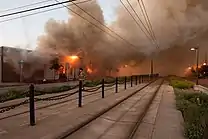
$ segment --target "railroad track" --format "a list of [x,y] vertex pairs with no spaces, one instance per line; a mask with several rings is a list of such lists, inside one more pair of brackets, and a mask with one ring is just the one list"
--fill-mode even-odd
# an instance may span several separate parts
[[158,80],[150,83],[146,85],[142,88],[138,90],[134,93],[128,96],[111,107],[101,112],[87,121],[70,130],[59,136],[55,139],[72,139],[76,138],[78,139],[87,138],[94,139],[117,138],[112,136],[116,131],[120,131],[116,134],[119,134],[121,139],[133,139],[137,130],[148,110],[151,104],[161,87],[164,81],[164,79],[160,79]]

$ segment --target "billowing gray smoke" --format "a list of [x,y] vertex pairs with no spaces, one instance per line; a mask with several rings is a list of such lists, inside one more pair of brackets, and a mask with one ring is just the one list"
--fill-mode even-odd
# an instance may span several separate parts
[[[87,65],[87,62],[91,61],[93,65],[100,69],[109,69],[117,67],[122,61],[127,61],[132,60],[132,57],[129,57],[129,55],[133,56],[136,59],[141,58],[135,55],[139,52],[130,51],[128,47],[129,44],[123,41],[123,42],[115,39],[111,36],[95,27],[90,23],[84,20],[69,10],[69,14],[73,16],[66,22],[59,22],[52,19],[47,22],[45,29],[46,35],[40,36],[38,46],[38,50],[42,52],[57,53],[64,55],[71,55],[81,51],[85,52],[84,53],[84,61]],[[101,9],[97,2],[94,0],[84,4],[79,4],[79,6],[88,12],[96,18],[101,23],[105,25],[106,24],[104,20],[103,14]],[[106,28],[94,20],[81,10],[74,5],[70,7],[71,9],[97,26],[103,30],[110,32]],[[125,44],[125,47],[121,46]],[[112,32],[111,34],[115,36]]]
[[[45,27],[45,35],[39,37],[38,50],[50,54],[59,53],[65,55],[70,55],[82,51],[86,63],[90,61],[100,69],[116,68],[119,65],[129,64],[133,59],[140,68],[139,72],[146,71],[146,74],[149,70],[149,56],[153,57],[156,61],[155,66],[157,72],[161,72],[167,74],[179,74],[183,73],[184,68],[194,63],[194,53],[189,51],[189,48],[200,44],[200,49],[205,50],[207,47],[206,38],[208,34],[208,4],[207,0],[150,0],[152,1],[144,0],[157,40],[160,46],[158,50],[139,28],[132,18],[120,4],[117,14],[117,20],[109,26],[113,30],[134,45],[131,45],[124,41],[113,38],[98,29],[72,12],[70,10],[69,12],[71,16],[67,22],[59,22],[52,19],[48,21]],[[102,23],[105,24],[103,14],[101,9],[97,2],[94,0],[90,2],[78,5],[87,11]],[[73,10],[97,25],[103,30],[109,31],[74,5],[69,7],[73,9]],[[142,19],[144,22],[144,19],[137,0],[129,0]],[[127,4],[126,0],[123,0],[126,6]],[[144,55],[148,58],[144,59]],[[144,63],[140,63],[142,59]],[[132,11],[128,5],[127,7]]]

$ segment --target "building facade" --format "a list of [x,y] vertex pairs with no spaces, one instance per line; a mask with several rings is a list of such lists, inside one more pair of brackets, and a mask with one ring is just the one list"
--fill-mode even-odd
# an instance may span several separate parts
[[74,64],[69,64],[69,62],[65,60],[63,60],[62,56],[59,57],[62,67],[60,70],[56,71],[50,69],[51,65],[50,61],[40,63],[42,62],[39,61],[43,61],[44,57],[33,56],[34,51],[22,49],[2,46],[0,50],[1,55],[0,64],[0,81],[3,82],[31,82],[42,81],[45,79],[51,81],[57,80],[60,79],[60,75],[65,76],[68,80],[73,79],[78,77],[78,65]]

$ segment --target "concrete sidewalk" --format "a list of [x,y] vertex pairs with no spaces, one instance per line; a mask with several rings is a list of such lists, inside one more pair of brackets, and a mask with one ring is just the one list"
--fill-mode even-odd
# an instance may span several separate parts
[[201,85],[195,85],[194,88],[195,91],[198,91],[208,94],[208,88]]
[[[36,111],[36,126],[33,127],[29,126],[29,117],[28,113],[23,114],[4,119],[0,120],[0,138],[7,139],[50,139],[55,137],[65,131],[75,126],[81,122],[88,119],[97,113],[121,100],[136,90],[145,85],[141,84],[131,88],[127,88],[127,90],[123,90],[123,86],[120,86],[120,90],[119,93],[115,93],[114,90],[115,89],[106,91],[106,96],[103,100],[100,93],[87,97],[83,99],[83,107],[78,109],[77,104],[77,100],[66,100],[66,102],[49,107],[42,109]],[[36,105],[46,105],[44,104],[49,102],[40,102]],[[24,110],[28,109],[28,105],[27,107],[20,108]]]
[[183,129],[183,125],[184,123],[183,118],[181,112],[176,109],[175,98],[174,91],[172,87],[166,84],[164,86],[163,84],[161,91],[159,91],[149,109],[137,131],[136,136],[137,139],[185,139]]

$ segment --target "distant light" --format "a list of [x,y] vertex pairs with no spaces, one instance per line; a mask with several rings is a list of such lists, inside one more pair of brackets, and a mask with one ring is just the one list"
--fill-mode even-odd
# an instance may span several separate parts
[[92,73],[93,72],[92,69],[88,68],[87,67],[87,71],[88,73]]
[[189,50],[194,51],[196,50],[196,48],[192,48]]
[[207,63],[203,63],[203,65],[207,65]]
[[129,66],[127,65],[124,66],[125,68]]
[[189,70],[193,69],[191,68],[193,67],[188,67]]
[[80,58],[78,56],[74,55],[69,57],[73,60]]

